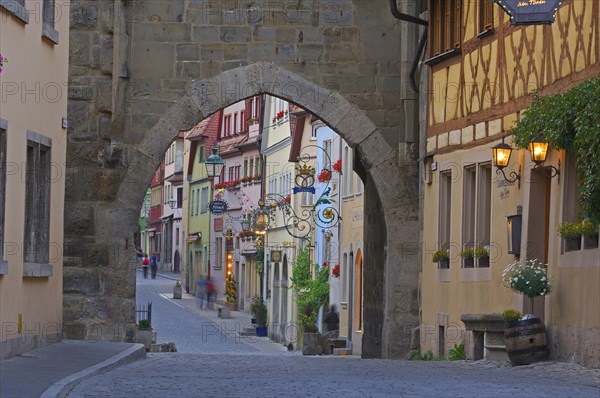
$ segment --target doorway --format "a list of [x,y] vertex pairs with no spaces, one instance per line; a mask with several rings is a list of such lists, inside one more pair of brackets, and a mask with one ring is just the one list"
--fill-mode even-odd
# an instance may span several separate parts
[[[549,217],[550,213],[549,205],[550,197],[551,179],[549,178],[547,169],[540,168],[531,170],[531,176],[528,215],[527,239],[527,259],[537,259],[545,265],[548,261]],[[544,296],[535,297],[532,311],[530,300],[526,299],[523,304],[523,313],[534,314],[544,321]]]

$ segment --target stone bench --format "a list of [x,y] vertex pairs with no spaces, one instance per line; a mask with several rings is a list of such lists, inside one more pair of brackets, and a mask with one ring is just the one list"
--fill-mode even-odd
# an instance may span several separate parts
[[472,332],[472,347],[466,347],[467,357],[469,357],[468,353],[473,353],[472,358],[468,358],[473,360],[488,359],[501,362],[505,362],[509,360],[506,350],[504,340],[505,322],[500,314],[491,313],[493,314],[462,314],[460,319],[465,325],[466,330]]

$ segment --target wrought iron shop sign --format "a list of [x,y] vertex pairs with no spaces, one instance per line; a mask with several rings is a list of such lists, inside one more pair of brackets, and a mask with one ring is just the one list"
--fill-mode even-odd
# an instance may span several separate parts
[[527,24],[552,24],[555,20],[555,15],[564,0],[491,0],[501,6],[503,9],[510,17],[512,25]]
[[209,210],[212,214],[217,215],[223,214],[223,213],[227,212],[228,208],[228,205],[226,201],[221,199],[215,199],[209,203]]

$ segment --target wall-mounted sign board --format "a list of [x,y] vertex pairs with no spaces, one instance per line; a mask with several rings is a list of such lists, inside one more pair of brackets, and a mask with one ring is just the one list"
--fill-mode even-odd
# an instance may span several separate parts
[[555,15],[561,5],[563,0],[491,0],[501,6],[504,11],[510,16],[511,24],[515,25],[532,24],[552,24],[555,20]]

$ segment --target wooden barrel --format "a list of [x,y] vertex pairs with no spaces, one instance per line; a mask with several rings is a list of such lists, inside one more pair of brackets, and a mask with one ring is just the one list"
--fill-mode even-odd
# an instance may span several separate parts
[[544,323],[538,318],[530,318],[507,324],[505,331],[505,346],[512,365],[524,365],[540,361],[546,360],[548,355],[546,331]]

